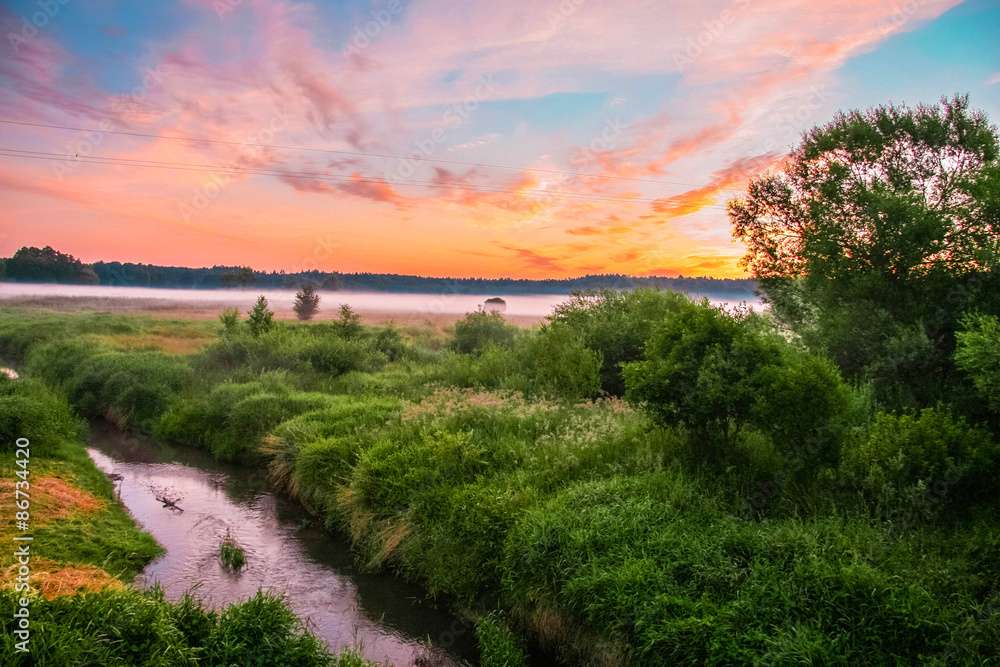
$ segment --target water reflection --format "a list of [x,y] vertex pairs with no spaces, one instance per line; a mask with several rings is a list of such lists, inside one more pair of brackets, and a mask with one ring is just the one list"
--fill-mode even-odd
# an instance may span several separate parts
[[[172,600],[192,589],[209,605],[217,607],[251,596],[259,587],[285,595],[291,606],[333,650],[356,646],[367,659],[394,665],[457,664],[475,659],[473,629],[423,598],[421,590],[392,576],[363,573],[356,568],[348,545],[322,530],[300,506],[269,491],[262,472],[218,464],[197,449],[169,449],[122,433],[105,424],[93,425],[88,452],[101,470],[122,478],[116,482],[122,500],[139,523],[166,549],[165,555],[148,565],[136,583],[142,585],[160,584]],[[219,543],[229,530],[247,551],[247,566],[237,576],[223,569],[217,558]],[[179,511],[164,506],[156,496],[174,499]],[[436,647],[431,656],[427,640]]]

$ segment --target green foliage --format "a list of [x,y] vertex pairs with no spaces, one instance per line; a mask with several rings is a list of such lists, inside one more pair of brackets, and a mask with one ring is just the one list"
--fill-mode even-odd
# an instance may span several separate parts
[[371,342],[354,337],[323,336],[315,338],[304,345],[302,356],[316,372],[338,375],[355,370],[371,370],[385,363],[385,357]]
[[333,400],[325,394],[293,390],[284,382],[281,375],[271,374],[250,382],[227,382],[217,385],[206,394],[177,400],[162,416],[154,429],[157,436],[170,442],[205,447],[218,459],[230,461],[258,458],[262,438],[280,423],[294,416],[329,405]]
[[641,360],[648,339],[656,325],[689,302],[687,297],[679,293],[649,289],[638,289],[633,291],[593,291],[574,294],[570,300],[558,305],[550,319],[554,323],[564,325],[579,335],[586,347],[599,353],[602,357],[601,372],[601,389],[608,394],[622,396],[625,388],[621,370],[622,363]]
[[228,531],[221,542],[219,548],[219,559],[223,567],[231,571],[236,572],[242,569],[246,563],[246,556],[245,551],[232,535]]
[[846,424],[842,421],[850,412],[852,394],[830,362],[800,350],[765,329],[759,318],[733,316],[704,304],[690,304],[665,320],[649,340],[644,361],[626,363],[625,374],[629,399],[645,406],[664,423],[682,425],[691,430],[693,446],[705,462],[716,464],[734,463],[734,446],[742,430],[750,429],[768,437],[794,474],[815,474],[823,467],[835,467]]
[[475,629],[480,655],[480,666],[485,667],[524,667],[528,664],[524,651],[521,647],[517,638],[506,624],[501,614],[494,612],[479,619]]
[[600,391],[601,354],[587,347],[581,336],[568,326],[557,323],[542,326],[539,331],[526,336],[517,344],[515,352],[520,378],[514,380],[508,388],[517,388],[531,395],[568,398],[573,399],[595,397]]
[[238,331],[241,320],[239,310],[235,308],[227,308],[222,311],[219,318],[222,325],[222,332],[224,336],[234,336]]
[[976,314],[966,317],[963,321],[963,330],[957,333],[957,345],[955,360],[960,369],[971,378],[977,390],[995,412],[1000,413],[1000,319],[994,316]]
[[349,304],[342,304],[339,308],[338,317],[333,323],[334,328],[338,334],[346,338],[351,338],[359,336],[363,330],[360,317]]
[[319,309],[320,296],[316,292],[315,288],[310,284],[306,284],[296,293],[293,309],[298,319],[303,321],[312,319]]
[[5,261],[5,278],[9,280],[35,282],[72,283],[94,284],[99,281],[92,267],[85,265],[73,256],[47,246],[43,248],[31,247],[22,247]]
[[[338,658],[331,656],[321,642],[307,630],[280,598],[261,592],[243,602],[234,604],[218,612],[207,610],[192,598],[186,597],[177,603],[167,602],[159,590],[144,592],[128,589],[61,597],[51,600],[33,598],[31,608],[31,654],[15,654],[12,633],[6,632],[0,640],[0,653],[11,657],[10,665],[99,665],[113,667],[161,667],[165,665],[300,665],[308,667],[364,667],[368,664],[349,651]],[[6,618],[12,618],[18,597],[9,591],[0,591],[0,609]]]
[[386,363],[386,357],[369,338],[361,337],[347,338],[319,324],[306,327],[288,327],[277,325],[271,330],[256,336],[242,332],[222,337],[205,348],[200,362],[206,369],[229,371],[243,369],[261,372],[282,369],[298,374],[304,374],[311,370],[324,374],[339,374],[357,370],[375,370]]
[[513,326],[507,324],[502,315],[498,313],[480,310],[469,314],[455,323],[454,328],[454,336],[450,346],[456,351],[465,354],[478,354],[489,346],[504,347],[510,347],[514,341],[516,330]]
[[83,426],[80,421],[71,411],[65,400],[40,382],[30,378],[24,378],[14,381],[0,374],[0,451],[11,452],[19,438],[27,438],[30,442],[31,451],[38,455],[45,451],[52,451],[63,443],[76,441],[82,434]]
[[248,313],[246,324],[251,336],[258,337],[272,330],[274,326],[273,318],[274,314],[270,309],[267,299],[262,295],[258,297],[254,306]]
[[749,247],[745,262],[759,280],[776,316],[814,347],[828,352],[849,378],[873,381],[879,399],[889,406],[928,406],[939,400],[953,400],[963,387],[953,363],[954,335],[963,312],[976,308],[995,314],[1000,312],[1000,233],[995,223],[1000,180],[997,133],[984,114],[970,110],[966,97],[955,97],[936,106],[882,106],[863,112],[840,113],[829,124],[809,130],[781,173],[761,177],[750,182],[745,199],[729,204],[734,234]]
[[927,408],[914,415],[879,413],[866,436],[845,449],[844,466],[849,478],[855,480],[882,513],[890,516],[905,513],[914,518],[935,517],[945,510],[969,506],[998,490],[997,475],[1000,471],[1000,447],[985,430],[967,424],[964,419],[954,417],[948,410]]
[[148,430],[173,399],[192,379],[191,368],[182,360],[156,351],[123,352],[111,350],[77,341],[47,343],[30,352],[27,366],[29,374],[38,376],[63,389],[74,407],[87,417],[104,417],[120,426]]
[[[805,657],[818,664],[869,663],[878,655],[904,661],[967,662],[980,651],[995,655],[988,629],[995,619],[977,613],[978,606],[962,566],[922,540],[900,540],[862,522],[846,523],[837,519],[785,520],[762,523],[739,521],[723,510],[682,474],[660,473],[576,484],[527,512],[518,522],[506,545],[504,578],[514,605],[531,608],[537,605],[569,615],[559,619],[566,635],[579,633],[572,620],[615,642],[577,645],[585,658],[603,657],[601,651],[624,652],[615,662],[640,665],[783,664]],[[898,577],[898,568],[920,561],[920,566]]]

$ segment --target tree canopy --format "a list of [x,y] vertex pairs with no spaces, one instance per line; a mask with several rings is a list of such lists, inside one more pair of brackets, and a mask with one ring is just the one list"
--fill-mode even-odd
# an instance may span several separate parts
[[[885,400],[897,404],[928,403],[950,384],[939,379],[956,377],[953,361],[954,333],[963,314],[973,307],[997,313],[1000,301],[996,268],[1000,265],[1000,169],[997,132],[982,112],[970,110],[967,97],[953,97],[933,106],[885,106],[839,114],[828,124],[809,130],[779,172],[752,180],[744,198],[729,203],[729,213],[735,236],[748,246],[744,262],[758,280],[777,317],[814,346],[825,349],[852,377],[873,379]],[[892,387],[881,379],[893,377]]]

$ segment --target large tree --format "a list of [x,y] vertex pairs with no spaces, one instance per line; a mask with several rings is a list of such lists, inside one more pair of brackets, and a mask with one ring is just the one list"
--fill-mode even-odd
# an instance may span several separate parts
[[884,402],[899,405],[928,403],[941,397],[957,378],[951,358],[957,324],[965,310],[976,309],[997,312],[1000,300],[997,270],[1000,257],[1000,168],[997,132],[983,113],[970,110],[967,97],[954,97],[934,106],[907,107],[891,105],[839,114],[829,124],[809,130],[779,172],[752,180],[744,198],[728,204],[734,235],[748,246],[744,262],[757,279],[776,316],[812,345],[826,350],[853,377],[873,380]]

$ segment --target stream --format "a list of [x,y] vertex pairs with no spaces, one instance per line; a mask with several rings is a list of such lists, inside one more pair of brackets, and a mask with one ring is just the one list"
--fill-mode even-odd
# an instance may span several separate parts
[[[134,582],[143,588],[159,583],[169,599],[177,599],[189,590],[214,609],[251,596],[260,588],[283,595],[290,606],[334,652],[352,647],[370,661],[401,666],[459,665],[477,662],[473,627],[427,599],[420,588],[391,575],[363,572],[355,566],[349,543],[325,531],[299,504],[271,491],[262,470],[216,463],[205,453],[192,448],[172,448],[121,432],[106,423],[92,423],[87,451],[98,467],[114,479],[121,500],[139,524],[162,545],[166,553],[149,564]],[[218,560],[219,544],[228,531],[245,548],[248,563],[237,575],[224,570]],[[166,508],[157,496],[175,499],[179,509]]]

